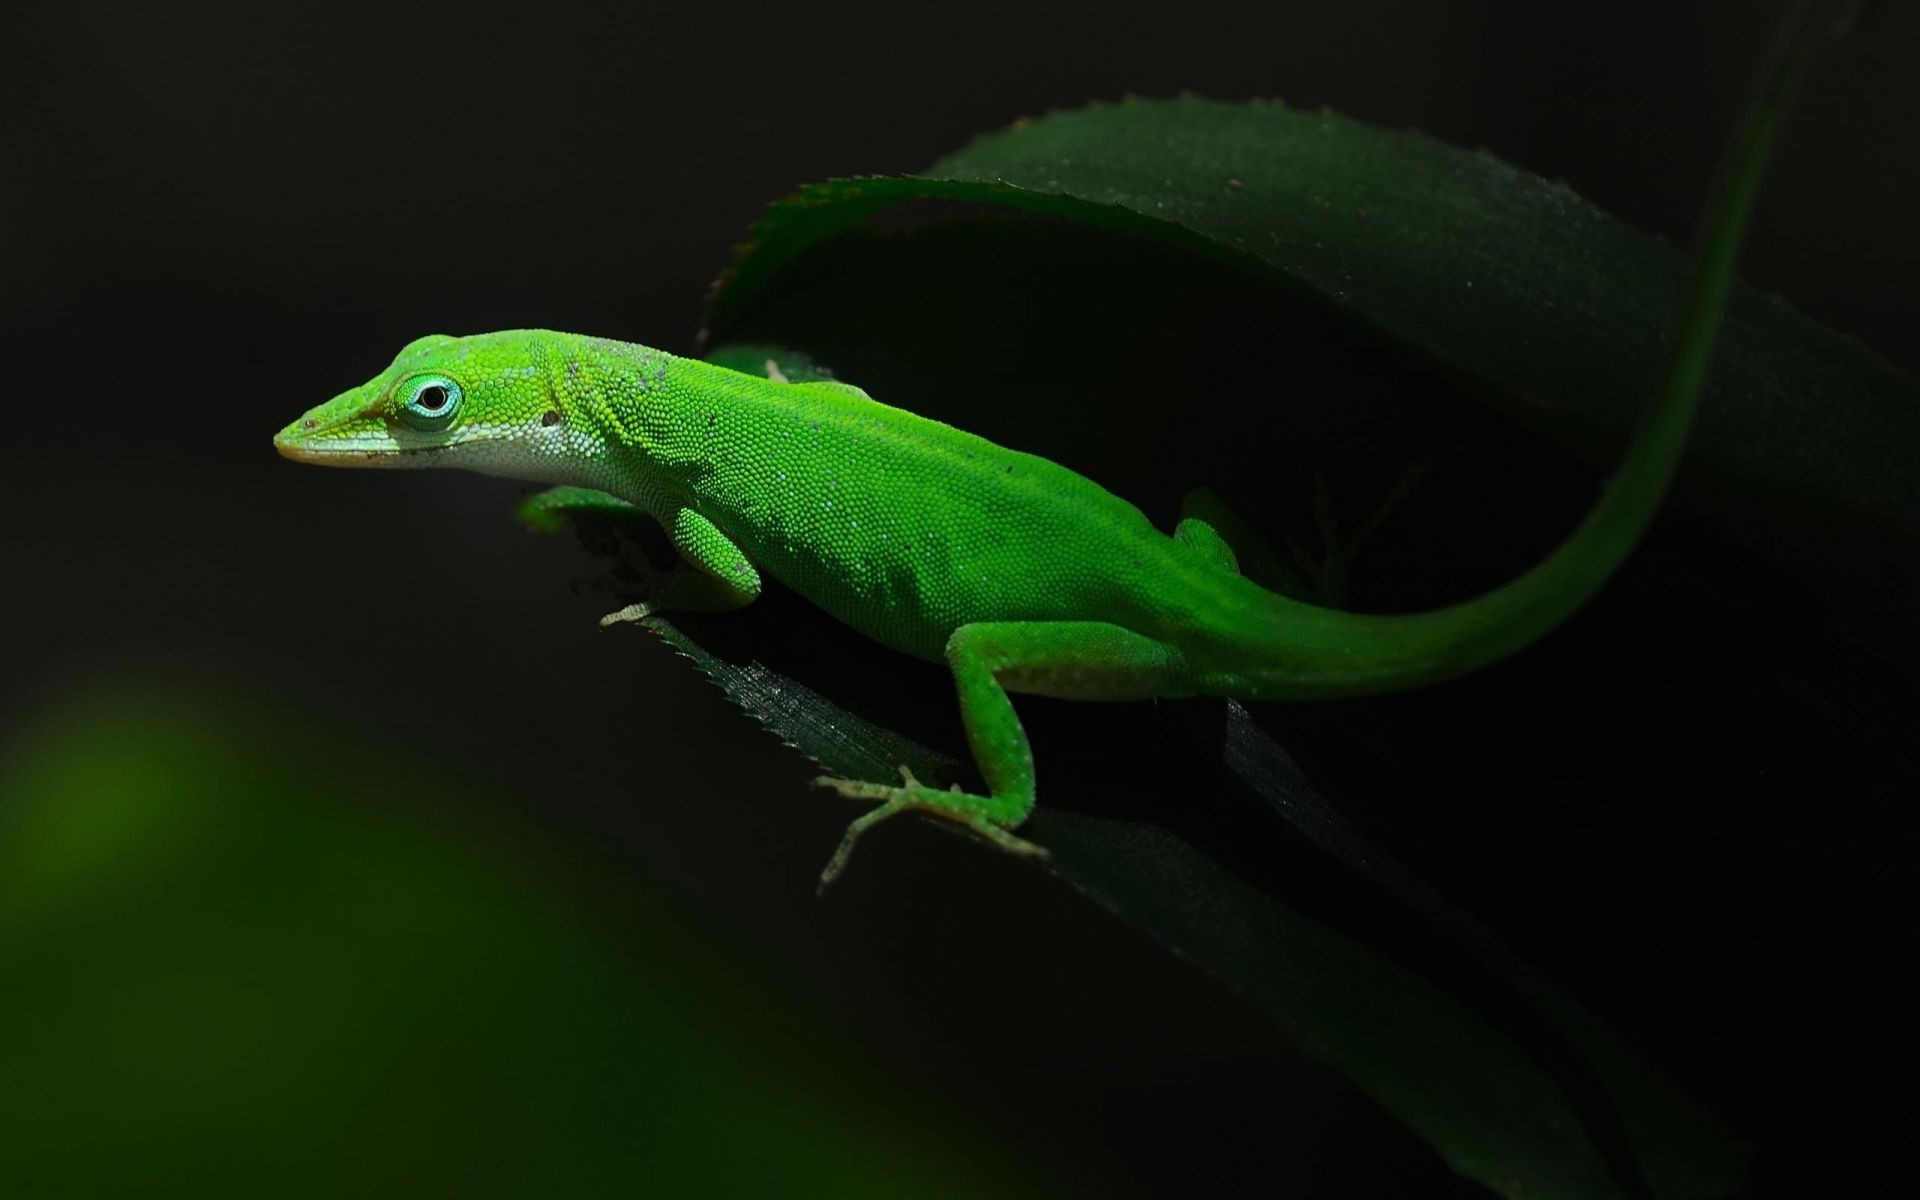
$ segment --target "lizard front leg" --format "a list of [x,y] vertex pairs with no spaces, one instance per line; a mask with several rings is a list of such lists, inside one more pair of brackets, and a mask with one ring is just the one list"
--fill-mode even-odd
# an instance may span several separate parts
[[584,517],[618,522],[650,519],[644,509],[604,491],[568,485],[550,488],[524,499],[516,509],[516,517],[534,531],[541,533],[558,533],[571,521]]
[[987,795],[926,787],[902,767],[902,786],[826,777],[814,781],[852,798],[881,801],[879,807],[853,821],[821,876],[822,891],[844,868],[859,838],[874,825],[906,811],[920,811],[956,823],[1011,853],[1045,858],[1046,850],[1009,832],[1026,821],[1035,804],[1035,773],[1030,744],[1009,697],[1008,690],[1073,699],[1124,700],[1179,693],[1189,671],[1177,649],[1119,626],[1101,622],[984,622],[960,626],[949,639],[946,650],[970,747],[987,786]]
[[[582,543],[590,552],[616,560],[620,569],[638,580],[638,592],[647,598],[601,620],[602,627],[622,621],[637,621],[660,608],[673,607],[668,601],[694,588],[692,584],[674,582],[674,571],[660,571],[613,530],[631,531],[634,526],[655,523],[651,514],[641,507],[601,490],[565,485],[548,489],[523,500],[516,510],[516,517],[532,531],[545,534],[556,533],[572,524]],[[676,563],[676,571],[686,569]],[[593,586],[607,587],[603,581]]]
[[672,569],[652,580],[647,599],[601,618],[602,627],[642,620],[655,611],[721,612],[741,608],[755,600],[763,589],[760,574],[737,545],[705,517],[689,507],[678,508],[668,524],[668,533],[679,558]]
[[[657,611],[728,611],[749,605],[761,593],[761,578],[744,553],[720,530],[694,509],[681,507],[664,524],[679,559],[665,572],[653,568],[637,555],[625,556],[625,565],[643,577],[646,599],[601,619],[602,626],[640,620]],[[600,490],[560,485],[525,499],[516,511],[519,518],[536,532],[555,532],[570,521],[585,517],[617,524],[652,520],[645,509]]]

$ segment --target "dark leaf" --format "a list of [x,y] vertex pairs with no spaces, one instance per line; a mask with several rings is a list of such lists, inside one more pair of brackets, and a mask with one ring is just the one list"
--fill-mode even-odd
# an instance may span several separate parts
[[[1377,129],[1330,113],[1186,99],[1099,105],[1016,124],[941,160],[920,177],[839,179],[804,187],[772,208],[718,284],[709,326],[725,334],[766,298],[772,281],[812,250],[906,200],[955,201],[1042,214],[1139,236],[1246,271],[1369,328],[1507,415],[1601,468],[1614,461],[1623,434],[1649,395],[1685,273],[1685,259],[1665,243],[1629,228],[1569,191],[1482,153],[1459,150],[1417,133]],[[1884,651],[1912,663],[1920,653],[1913,613],[1920,591],[1920,386],[1850,340],[1806,318],[1775,297],[1737,287],[1677,497],[1750,551],[1774,562],[1857,624]]]
[[[1051,871],[1180,953],[1246,992],[1307,1052],[1347,1074],[1461,1172],[1511,1196],[1727,1195],[1739,1189],[1745,1150],[1712,1116],[1462,911],[1434,893],[1321,800],[1285,753],[1237,707],[1198,703],[1157,706],[1022,708],[1054,778],[1075,783],[1052,791],[1025,830],[1052,851]],[[950,704],[939,668],[908,662],[884,664],[884,679],[860,678],[858,635],[837,646],[830,621],[797,636],[791,607],[771,617],[789,636],[769,637],[756,612],[646,624],[699,667],[768,730],[830,773],[885,780],[903,763],[931,783],[967,778],[963,747],[944,744],[952,721],[895,733],[913,721],[903,697],[931,693]],[[770,357],[796,380],[818,370],[779,350],[753,346],[720,349],[712,360],[755,371]],[[1054,735],[1063,709],[1094,716],[1108,727],[1102,740]],[[1073,760],[1071,747],[1117,743],[1162,746],[1150,762],[1105,753]],[[1088,797],[1132,797],[1137,811],[1081,804]],[[839,703],[803,680],[854,701]]]

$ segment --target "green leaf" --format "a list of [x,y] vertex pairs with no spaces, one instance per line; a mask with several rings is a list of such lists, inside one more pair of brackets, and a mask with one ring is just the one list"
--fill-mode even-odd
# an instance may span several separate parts
[[[1569,191],[1482,153],[1458,150],[1416,133],[1382,130],[1329,113],[1182,99],[1128,102],[1048,115],[981,139],[915,177],[832,180],[803,188],[772,207],[719,282],[708,325],[715,334],[734,335],[845,235],[906,200],[954,201],[1053,217],[1154,242],[1252,276],[1362,329],[1594,466],[1609,466],[1653,384],[1686,271],[1684,258],[1662,242],[1632,230]],[[1920,590],[1920,384],[1775,298],[1741,286],[1732,297],[1689,458],[1675,487],[1678,501],[1849,617],[1884,653],[1920,663],[1920,628],[1911,619]],[[828,350],[761,322],[752,332]]]

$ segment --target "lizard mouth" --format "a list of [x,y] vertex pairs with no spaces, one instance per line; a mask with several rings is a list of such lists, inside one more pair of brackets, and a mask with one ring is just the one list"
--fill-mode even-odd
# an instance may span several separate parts
[[272,441],[279,455],[294,461],[323,466],[375,466],[424,455],[430,455],[454,448],[455,442],[419,446],[398,446],[388,442],[377,443],[352,439],[339,439],[333,442],[304,440],[300,435],[303,431],[289,428],[276,435]]

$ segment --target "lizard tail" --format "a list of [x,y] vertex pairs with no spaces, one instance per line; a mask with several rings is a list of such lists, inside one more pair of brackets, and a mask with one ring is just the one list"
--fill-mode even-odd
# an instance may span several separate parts
[[1247,663],[1213,677],[1207,690],[1277,699],[1316,699],[1404,690],[1461,676],[1519,651],[1563,622],[1600,588],[1633,548],[1662,498],[1683,449],[1694,406],[1691,396],[1656,407],[1633,439],[1622,466],[1578,528],[1542,561],[1506,584],[1464,603],[1422,613],[1381,615],[1330,609],[1271,594],[1265,597],[1275,632]]
[[1814,40],[1792,22],[1761,77],[1761,87],[1728,150],[1705,214],[1703,237],[1659,389],[1629,443],[1618,471],[1577,529],[1541,562],[1505,585],[1461,604],[1425,613],[1402,615],[1352,614],[1271,596],[1276,634],[1255,652],[1256,665],[1204,673],[1205,689],[1278,698],[1314,698],[1401,690],[1462,675],[1518,651],[1566,619],[1600,588],[1630,552],[1657,509],[1681,458],[1734,274],[1734,266],[1777,126]]

